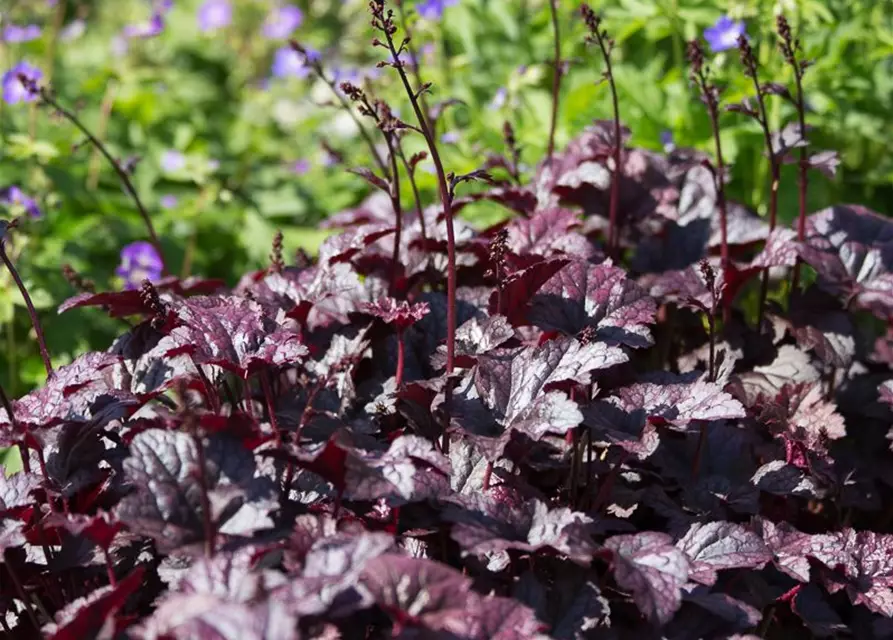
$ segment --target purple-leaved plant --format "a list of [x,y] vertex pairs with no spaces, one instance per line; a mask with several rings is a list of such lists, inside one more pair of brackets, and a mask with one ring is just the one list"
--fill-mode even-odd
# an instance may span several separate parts
[[[893,511],[889,508],[893,399],[893,221],[862,206],[832,203],[799,223],[802,231],[770,226],[738,202],[717,207],[722,176],[702,152],[665,141],[664,153],[626,143],[618,206],[624,251],[606,259],[616,121],[596,121],[526,176],[514,128],[505,123],[502,147],[482,156],[482,169],[461,175],[443,172],[434,197],[412,178],[441,138],[432,121],[448,99],[426,111],[404,68],[412,59],[384,2],[372,4],[375,32],[412,103],[415,122],[406,122],[378,96],[379,85],[345,76],[339,89],[316,56],[305,63],[367,132],[373,167],[353,169],[375,187],[369,197],[325,222],[333,232],[313,257],[287,251],[281,231],[273,236],[269,262],[231,287],[220,281],[164,275],[155,247],[144,240],[123,249],[120,273],[129,286],[107,292],[66,264],[61,272],[76,294],[58,308],[121,318],[126,329],[108,349],[81,353],[52,371],[41,324],[16,266],[29,260],[28,244],[0,240],[0,255],[25,300],[49,377],[44,385],[16,399],[0,386],[0,445],[20,451],[23,471],[0,476],[3,630],[8,637],[254,638],[389,637],[505,640],[616,637],[717,638],[888,637],[893,617]],[[754,324],[758,313],[735,299],[769,268],[791,268],[800,260],[816,276],[783,307],[766,305],[771,336]],[[508,218],[488,228],[474,229],[458,213],[482,200],[506,208]],[[399,168],[412,184],[416,220],[391,200]],[[772,142],[801,144],[802,118]],[[406,154],[399,143],[420,133],[429,150]],[[759,90],[798,103],[765,78]],[[24,87],[46,103],[53,96],[25,78]],[[810,168],[830,168],[820,151],[805,157]],[[345,153],[323,144],[324,151],[345,166]],[[457,185],[474,180],[479,187],[457,197]],[[114,165],[129,177],[136,160]],[[711,88],[701,66],[697,86]],[[782,44],[797,49],[780,28]]]

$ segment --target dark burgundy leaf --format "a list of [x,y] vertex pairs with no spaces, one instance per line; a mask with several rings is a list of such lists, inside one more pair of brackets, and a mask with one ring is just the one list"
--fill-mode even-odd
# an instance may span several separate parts
[[145,568],[139,567],[114,586],[103,587],[84,598],[73,601],[56,615],[56,622],[52,629],[46,637],[56,640],[81,640],[92,637],[98,637],[102,634],[113,635],[115,628],[115,616],[131,596],[140,588]]
[[[471,367],[477,360],[477,356],[485,354],[501,346],[515,336],[515,330],[507,321],[505,317],[498,315],[482,320],[475,317],[462,324],[456,331],[456,339],[455,354],[458,366]],[[445,368],[446,348],[443,344],[432,357],[432,365],[437,369]]]
[[531,308],[528,315],[531,321],[545,330],[558,331],[571,335],[577,335],[586,327],[596,328],[598,338],[607,342],[635,347],[647,347],[653,342],[648,325],[653,323],[657,304],[634,282],[628,279],[624,270],[607,263],[595,265],[582,261],[575,261],[566,265],[540,287],[531,301]]
[[591,560],[595,547],[592,540],[593,520],[582,513],[563,508],[550,510],[546,504],[537,500],[530,500],[516,507],[509,503],[480,494],[472,494],[448,506],[443,515],[444,519],[453,523],[451,536],[466,552],[481,555],[513,549],[530,552],[546,549],[551,549],[584,566]]
[[541,256],[546,258],[561,255],[588,260],[597,256],[597,250],[585,236],[576,231],[581,225],[578,212],[558,207],[551,207],[535,213],[528,218],[517,218],[510,221],[505,228],[508,234],[508,248],[517,256]]
[[[58,368],[49,379],[46,385],[12,403],[16,423],[47,428],[65,421],[88,422],[93,418],[93,403],[103,395],[125,400],[131,400],[128,376],[118,366],[121,361],[120,357],[107,353],[91,352],[77,358],[73,363]],[[0,409],[0,424],[9,424],[9,418],[4,410]]]
[[868,310],[883,319],[893,319],[893,222],[864,207],[840,205],[825,209],[807,218],[807,237],[801,249],[801,257],[818,271],[818,284],[830,293],[839,297],[846,305]]
[[827,150],[810,155],[807,160],[809,166],[819,171],[829,179],[832,179],[836,177],[838,167],[840,163],[840,157],[837,151]]
[[711,587],[716,581],[718,570],[738,568],[760,568],[774,558],[760,536],[740,525],[728,522],[712,522],[708,523],[695,523],[676,544],[691,560],[689,578]]
[[653,422],[658,425],[667,425],[680,430],[686,430],[690,422],[740,418],[746,416],[744,407],[717,384],[701,379],[686,379],[665,374],[653,382],[648,381],[634,384],[617,390],[607,401],[622,411],[640,416],[640,420]]
[[[60,314],[75,308],[96,306],[105,307],[111,317],[122,317],[132,315],[150,315],[154,312],[145,304],[139,289],[130,290],[94,293],[82,293],[68,299],[59,306],[58,310]],[[159,292],[168,292],[177,296],[203,295],[211,293],[224,286],[224,281],[215,279],[209,280],[190,278],[183,280],[171,276],[152,283]],[[162,295],[163,300],[167,297]]]
[[[202,483],[206,486],[210,508],[209,518],[217,533],[243,535],[272,525],[266,514],[276,507],[270,497],[272,486],[255,477],[256,466],[252,455],[241,447],[239,442],[224,436],[213,436],[203,441],[204,468],[200,463],[198,444],[195,438],[185,433],[150,429],[136,435],[130,445],[131,455],[124,463],[124,469],[134,491],[120,502],[116,511],[118,517],[134,531],[154,538],[159,549],[166,553],[203,541],[205,537]],[[199,474],[204,474],[204,482]]]
[[536,263],[529,267],[511,274],[502,282],[499,294],[495,291],[490,295],[488,307],[490,315],[505,315],[513,326],[528,324],[525,312],[529,302],[539,288],[569,261],[564,258],[551,258]]
[[631,591],[635,603],[648,620],[656,624],[666,624],[682,604],[681,587],[688,581],[691,563],[683,552],[674,546],[670,536],[656,532],[642,532],[644,533],[615,536],[605,541],[605,547],[614,553],[614,577],[620,587]]
[[362,586],[370,593],[372,600],[392,618],[398,630],[407,627],[416,627],[432,633],[445,632],[468,638],[473,632],[476,623],[468,614],[468,605],[471,594],[471,581],[459,572],[443,564],[431,560],[411,558],[393,554],[385,554],[367,561],[362,576]]
[[625,362],[628,357],[618,348],[599,343],[583,344],[571,337],[548,341],[540,346],[511,349],[497,349],[479,357],[475,378],[475,387],[484,404],[493,411],[497,420],[508,428],[520,430],[537,439],[546,433],[562,433],[582,422],[582,416],[575,404],[562,392],[546,390],[548,386],[567,382],[586,383],[591,372]]

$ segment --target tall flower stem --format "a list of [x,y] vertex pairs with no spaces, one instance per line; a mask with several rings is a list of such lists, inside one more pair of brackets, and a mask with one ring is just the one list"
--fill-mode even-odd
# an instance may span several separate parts
[[133,201],[143,221],[151,242],[161,259],[163,273],[167,273],[166,264],[162,247],[147,209],[142,202],[127,171],[122,167],[121,163],[112,156],[103,142],[92,133],[86,127],[76,115],[62,106],[52,95],[46,87],[36,87],[28,78],[21,78],[23,84],[38,93],[42,104],[48,105],[78,129],[109,163],[119,178],[125,190]]
[[553,34],[554,53],[553,66],[552,99],[552,107],[546,163],[551,163],[554,152],[555,144],[555,135],[559,110],[560,92],[560,85],[563,72],[562,68],[560,34],[557,5],[558,0],[548,0],[549,5]]
[[[396,32],[392,10],[385,10],[385,0],[371,0],[370,5],[373,16],[373,26],[385,36],[384,44],[376,39],[374,43],[387,49],[390,54],[391,64],[396,70],[408,96],[419,125],[419,129],[425,140],[436,171],[441,202],[443,207],[447,234],[448,269],[447,278],[447,310],[446,373],[448,377],[454,371],[456,319],[456,275],[455,240],[450,189],[434,137],[419,103],[419,92],[413,90],[399,56],[405,45],[405,40],[398,49],[394,43],[393,37]],[[447,384],[447,406],[451,395],[451,387]]]
[[583,4],[581,8],[583,18],[590,32],[587,41],[597,43],[605,63],[605,70],[602,77],[608,82],[611,93],[614,130],[613,164],[614,162],[609,204],[608,255],[616,257],[619,235],[617,219],[620,195],[620,183],[623,171],[621,155],[622,151],[622,143],[618,96],[613,74],[611,59],[611,54],[614,44],[613,39],[609,38],[607,32],[601,29],[601,17],[594,12],[588,5]]
[[[11,275],[23,298],[35,332],[39,350],[46,371],[47,379],[52,375],[53,369],[46,344],[45,336],[40,323],[39,318],[30,296],[15,266],[7,254],[5,243],[5,238],[0,238],[0,258]],[[8,224],[7,228],[14,226],[15,222]]]
[[196,447],[198,467],[197,473],[201,496],[201,501],[205,539],[205,556],[211,557],[215,554],[216,538],[216,534],[213,523],[209,494],[209,490],[205,473],[206,467],[204,444],[200,434],[194,434],[193,438]]
[[[775,229],[777,222],[777,200],[780,177],[780,162],[774,149],[772,139],[765,102],[764,91],[759,82],[758,69],[758,63],[751,47],[745,36],[740,35],[738,43],[741,59],[746,75],[752,80],[755,90],[758,110],[755,118],[762,129],[770,163],[770,178],[769,229],[770,233]],[[765,269],[762,275],[758,309],[758,326],[761,326],[765,311],[765,306],[768,293],[769,275],[769,269]]]
[[[789,24],[783,15],[777,15],[777,31],[781,41],[779,46],[786,62],[793,70],[796,90],[793,99],[797,113],[801,139],[806,140],[805,105],[802,83],[807,64],[805,60],[799,60],[796,55],[800,48],[800,42],[794,38]],[[808,175],[809,164],[806,146],[801,146],[799,150],[798,177],[798,202],[799,208],[797,226],[797,241],[802,243],[805,239],[807,209]],[[799,287],[801,263],[799,256],[793,269],[791,295],[795,295]]]
[[[713,135],[716,161],[716,169],[714,173],[714,179],[717,196],[717,202],[720,214],[721,248],[721,267],[724,282],[729,268],[728,227],[727,203],[725,193],[725,167],[720,138],[718,89],[708,80],[704,60],[704,55],[700,44],[696,39],[688,44],[688,56],[691,67],[691,79],[700,91],[702,100],[706,105]],[[723,316],[724,322],[728,322],[730,315],[730,300],[723,300]]]

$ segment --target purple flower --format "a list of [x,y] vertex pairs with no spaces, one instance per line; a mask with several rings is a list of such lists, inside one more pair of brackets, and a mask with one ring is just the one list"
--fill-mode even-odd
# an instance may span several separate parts
[[303,14],[299,8],[291,5],[287,5],[274,8],[268,17],[263,27],[263,32],[266,37],[272,39],[283,39],[288,37],[303,23]]
[[705,29],[704,34],[706,41],[714,52],[721,52],[736,47],[739,36],[745,35],[745,26],[743,21],[736,22],[725,16],[721,16],[717,21],[714,26]]
[[309,74],[310,70],[306,65],[302,55],[290,47],[286,46],[279,49],[275,52],[272,67],[272,74],[277,77],[305,77]]
[[[39,95],[29,83],[37,85],[43,77],[42,71],[38,68],[32,66],[25,62],[21,62],[4,74],[0,80],[3,100],[9,104],[14,104],[20,102],[31,102],[37,99]],[[27,84],[22,82],[20,76],[24,76],[28,80]]]
[[209,159],[207,162],[207,167],[209,171],[213,172],[218,170],[220,166],[219,160],[215,159]]
[[667,130],[663,130],[660,134],[660,141],[663,146],[665,151],[670,151],[675,148],[675,143],[673,135],[671,131]]
[[116,275],[124,279],[126,289],[138,289],[143,280],[156,281],[161,278],[163,267],[162,260],[158,253],[151,243],[144,241],[138,241],[121,248],[121,263],[115,271]]
[[311,164],[309,160],[305,158],[301,158],[294,162],[291,167],[292,172],[298,175],[303,175],[307,173],[311,168]]
[[14,185],[0,191],[0,205],[4,205],[9,208],[21,208],[29,215],[34,218],[38,218],[42,216],[42,212],[34,199],[24,194],[18,186]]
[[446,132],[441,136],[441,142],[445,144],[454,144],[458,142],[460,138],[458,133],[454,131]]
[[438,20],[441,18],[446,7],[457,5],[458,0],[424,0],[421,4],[417,5],[417,11],[422,18],[430,20]]
[[84,33],[86,29],[86,24],[84,20],[80,19],[76,19],[61,29],[60,36],[61,40],[66,41],[74,40],[81,37]]
[[149,38],[158,36],[164,31],[165,23],[162,13],[155,13],[148,22],[144,23],[124,26],[123,35],[127,38]]
[[18,26],[20,25],[10,24],[3,30],[3,41],[10,43],[19,43],[31,41],[40,37],[41,33],[40,26],[34,25]]
[[170,209],[174,208],[177,204],[178,201],[175,195],[167,194],[161,197],[160,202],[162,208],[166,209]]
[[174,150],[167,150],[162,153],[160,161],[161,166],[164,171],[170,173],[175,173],[185,168],[186,164],[186,159],[184,155],[178,151]]
[[228,0],[206,0],[201,6],[198,11],[198,17],[199,29],[203,32],[211,31],[226,27],[230,24],[232,17],[232,8]]
[[500,87],[496,92],[489,105],[489,108],[493,110],[498,110],[504,107],[507,101],[508,94],[507,93],[507,89],[504,87]]

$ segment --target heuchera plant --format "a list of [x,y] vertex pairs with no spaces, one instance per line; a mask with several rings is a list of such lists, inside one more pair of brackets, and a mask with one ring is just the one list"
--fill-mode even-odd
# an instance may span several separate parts
[[[269,267],[246,275],[235,287],[167,275],[157,237],[125,169],[96,141],[145,219],[148,239],[124,250],[122,290],[101,292],[67,266],[64,275],[80,292],[59,308],[91,307],[131,323],[112,346],[53,369],[36,313],[32,315],[48,375],[46,385],[13,401],[0,392],[0,445],[19,449],[24,471],[0,478],[0,623],[9,638],[463,638],[472,639],[889,637],[893,632],[893,377],[893,222],[858,205],[833,204],[808,216],[805,210],[808,171],[834,169],[834,155],[809,148],[801,80],[808,65],[783,18],[778,28],[782,54],[795,73],[795,91],[763,79],[746,38],[739,39],[745,73],[753,81],[757,105],[734,108],[763,127],[776,181],[781,163],[798,163],[802,206],[794,229],[724,198],[726,170],[716,136],[715,157],[670,145],[664,154],[629,146],[616,100],[611,120],[596,122],[563,149],[552,148],[528,174],[509,123],[505,126],[506,152],[489,154],[481,170],[457,176],[441,165],[435,124],[445,105],[425,102],[427,91],[401,19],[383,0],[372,0],[372,24],[387,72],[396,75],[412,106],[407,122],[366,88],[330,80],[323,60],[295,42],[288,48],[328,84],[370,145],[377,166],[355,171],[381,191],[328,223],[344,230],[325,241],[316,259],[289,263],[277,234]],[[700,43],[690,44],[693,83],[717,127],[720,96]],[[515,215],[502,224],[476,231],[456,215],[480,199],[501,203]],[[27,68],[3,82],[81,127]],[[597,14],[585,5],[582,15],[611,82],[611,40]],[[792,102],[799,121],[772,132],[763,101],[770,94]],[[416,166],[428,156],[435,163],[439,198],[426,203],[414,181]],[[229,21],[228,3],[208,1],[201,13],[208,29]],[[406,136],[423,136],[428,154],[404,154]],[[557,110],[563,62],[557,47],[552,79]],[[400,174],[412,182],[413,203],[401,203]],[[4,248],[0,255],[30,305],[26,290]],[[3,222],[3,243],[14,241],[13,224]]]

